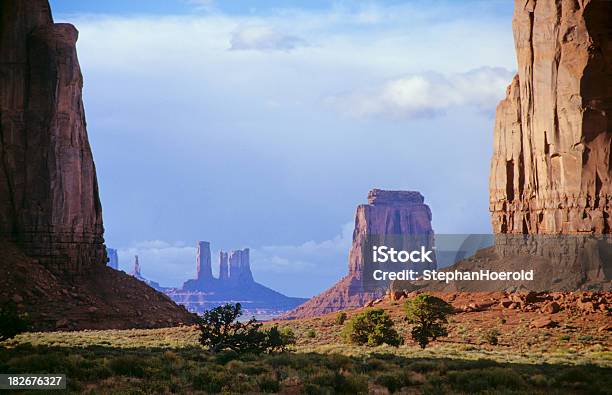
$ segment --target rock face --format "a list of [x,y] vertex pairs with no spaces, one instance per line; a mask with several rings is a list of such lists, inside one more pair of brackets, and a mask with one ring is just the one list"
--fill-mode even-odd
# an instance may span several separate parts
[[229,280],[235,282],[246,283],[253,282],[253,276],[250,267],[250,250],[246,248],[242,250],[234,250],[229,252]]
[[107,258],[103,235],[102,213],[93,159],[88,140],[81,92],[83,83],[76,52],[77,30],[70,24],[54,24],[47,0],[9,0],[0,2],[0,254],[0,305],[19,293],[18,311],[28,313],[34,330],[65,329],[100,329],[168,326],[195,323],[195,317],[163,295],[130,276],[106,266]]
[[[356,212],[352,246],[349,255],[349,273],[331,288],[300,306],[282,316],[289,319],[310,317],[344,309],[361,307],[367,302],[382,296],[383,291],[365,291],[362,285],[363,261],[363,247],[368,237],[373,236],[402,235],[433,235],[433,230],[431,224],[432,216],[430,208],[424,203],[424,198],[419,192],[409,191],[391,191],[375,189],[368,192],[368,204],[358,205]],[[419,270],[434,267],[420,267]]]
[[506,97],[497,107],[494,136],[494,152],[491,166],[490,189],[490,205],[494,233],[549,234],[565,234],[582,233],[609,234],[612,223],[610,213],[612,201],[612,44],[612,2],[593,0],[516,0],[513,27],[518,64],[518,73],[508,88]]
[[3,1],[0,8],[0,237],[17,242],[27,254],[50,268],[77,273],[92,265],[105,265],[107,260],[103,237],[102,212],[98,192],[95,168],[88,140],[81,93],[83,82],[76,53],[77,30],[70,24],[54,24],[47,0]]
[[213,278],[212,273],[212,268],[210,247],[210,243],[205,241],[199,241],[197,249],[197,256],[196,260],[197,264],[197,281],[201,283],[209,282]]
[[221,281],[225,281],[229,279],[228,253],[224,252],[225,251],[220,251],[219,256],[219,278]]

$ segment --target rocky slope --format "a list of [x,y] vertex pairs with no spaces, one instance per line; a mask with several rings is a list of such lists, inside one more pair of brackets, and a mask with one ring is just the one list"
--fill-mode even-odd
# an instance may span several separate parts
[[363,248],[369,237],[379,237],[403,235],[433,235],[431,224],[432,215],[421,194],[413,191],[390,191],[375,189],[368,193],[368,204],[359,205],[356,212],[352,246],[349,255],[349,273],[334,286],[283,316],[289,319],[309,317],[323,314],[344,309],[361,307],[365,303],[382,295],[382,290],[376,290],[364,289],[362,280],[363,268]]
[[82,97],[83,81],[76,53],[77,30],[71,24],[54,24],[47,0],[17,0],[0,2],[0,241],[0,261],[1,273],[0,302],[12,300],[32,317],[35,329],[70,328],[119,328],[170,325],[193,321],[193,316],[164,297],[130,276],[106,267],[107,258],[104,244],[102,216],[94,163],[88,140]]
[[68,278],[61,273],[49,270],[31,258],[24,255],[20,248],[6,241],[0,241],[0,250],[2,254],[0,261],[0,303],[10,301],[16,304],[19,311],[27,313],[33,330],[117,329],[170,327],[182,324],[192,324],[195,318],[181,306],[178,306],[168,297],[129,275],[109,267],[95,266],[85,275]]
[[612,44],[612,2],[593,0],[576,1],[560,0],[515,0],[513,27],[518,65],[518,73],[508,88],[506,98],[498,105],[494,133],[494,152],[491,166],[490,189],[490,206],[494,233],[556,234],[579,233],[610,233],[612,222],[610,214],[612,201]]

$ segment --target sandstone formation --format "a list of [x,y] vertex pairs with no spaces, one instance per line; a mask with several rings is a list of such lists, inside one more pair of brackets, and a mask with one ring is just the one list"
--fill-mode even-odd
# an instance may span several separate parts
[[[250,266],[250,252],[248,248],[226,252],[220,250],[219,257],[219,278],[214,278],[210,264],[210,243],[201,241],[198,244],[197,269],[197,278],[186,281],[180,289],[164,289],[165,293],[178,303],[187,307],[190,311],[201,312],[225,303],[241,302],[245,311],[249,314],[254,313],[269,315],[277,315],[281,312],[291,309],[304,302],[306,299],[286,296],[263,285],[256,282],[253,277]],[[206,274],[202,276],[202,269]]]
[[238,250],[230,251],[229,256],[229,280],[237,282],[246,283],[253,282],[253,278],[252,273],[250,267],[250,252],[248,248],[242,250]]
[[34,329],[122,328],[167,326],[194,322],[194,316],[161,294],[126,274],[109,268],[103,236],[102,213],[93,159],[88,140],[82,97],[83,81],[76,53],[77,30],[71,24],[54,24],[48,0],[9,0],[0,2],[0,253],[0,304],[10,300],[19,300],[18,309],[29,314]]
[[134,258],[134,264],[133,269],[130,274],[135,277],[140,278],[142,278],[140,264],[138,255],[135,255]]
[[196,260],[197,264],[197,278],[198,282],[202,283],[210,281],[213,278],[212,273],[212,267],[210,247],[210,243],[205,241],[199,241],[197,249],[197,256]]
[[494,151],[491,165],[490,188],[490,207],[494,232],[498,234],[510,233],[531,234],[567,234],[582,233],[609,234],[612,223],[611,211],[612,197],[612,43],[612,2],[597,0],[515,0],[513,27],[518,66],[518,73],[508,88],[506,97],[497,107],[494,135]]
[[0,10],[0,229],[0,236],[17,242],[27,254],[50,268],[78,272],[92,265],[105,265],[107,260],[103,240],[102,210],[99,199],[95,168],[88,140],[81,93],[83,82],[76,53],[77,30],[70,24],[53,24],[50,8],[46,0],[17,0],[2,2]]
[[612,290],[612,240],[610,236],[612,193],[612,38],[612,2],[593,0],[516,0],[513,25],[518,71],[507,90],[506,98],[498,104],[494,129],[494,146],[490,178],[490,208],[495,239],[494,248],[485,249],[445,270],[473,271],[483,269],[498,271],[534,270],[534,281],[464,281],[449,283],[410,284],[428,290],[451,291],[511,291],[524,290],[539,291]]
[[219,279],[223,281],[228,280],[229,278],[228,253],[224,252],[225,251],[220,251],[219,256]]
[[[367,204],[358,205],[356,212],[352,246],[349,255],[349,273],[331,288],[321,294],[314,297],[304,304],[282,316],[287,319],[310,317],[344,309],[357,308],[362,306],[369,301],[378,298],[384,293],[383,289],[376,290],[364,289],[362,279],[364,257],[363,252],[364,243],[371,237],[375,236],[380,238],[412,235],[429,236],[434,235],[431,223],[432,216],[430,208],[424,203],[424,198],[419,192],[409,191],[391,191],[376,189],[369,191]],[[416,269],[432,268],[435,266],[421,266]]]

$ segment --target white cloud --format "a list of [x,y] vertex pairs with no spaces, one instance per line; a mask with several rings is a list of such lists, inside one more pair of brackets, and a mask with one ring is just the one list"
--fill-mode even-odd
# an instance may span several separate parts
[[231,45],[230,50],[274,50],[289,51],[301,46],[306,46],[306,41],[296,36],[282,33],[269,26],[261,25],[252,25],[250,26],[241,26],[233,32],[230,41]]
[[359,117],[376,116],[389,116],[402,118],[425,117],[443,113],[451,107],[468,106],[490,110],[501,99],[513,73],[503,68],[494,68],[484,67],[464,73],[453,74],[446,76],[435,73],[409,75],[401,78],[390,80],[379,88],[368,92],[361,92],[332,96],[326,101],[347,115]]
[[142,273],[145,278],[158,282],[163,286],[179,286],[186,280],[195,276],[195,265],[196,247],[186,246],[182,243],[170,243],[158,240],[138,242],[127,248],[122,248],[118,250],[120,269],[129,273],[133,270],[134,256],[138,255]]
[[269,272],[286,273],[312,273],[313,271],[324,272],[331,272],[336,273],[338,270],[337,264],[345,270],[348,264],[345,258],[351,246],[352,239],[353,223],[348,223],[343,226],[341,233],[331,239],[320,242],[312,241],[308,241],[298,245],[265,246],[252,251],[252,264],[253,270],[263,273]]

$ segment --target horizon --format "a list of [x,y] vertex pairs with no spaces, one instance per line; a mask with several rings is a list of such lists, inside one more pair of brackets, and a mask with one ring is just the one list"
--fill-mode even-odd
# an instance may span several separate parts
[[451,2],[389,1],[354,4],[345,2],[274,2],[240,4],[208,1],[129,1],[89,2],[51,1],[55,20],[73,23],[79,31],[78,52],[85,83],[84,96],[89,136],[97,166],[108,248],[118,249],[121,270],[130,271],[133,255],[140,255],[143,276],[164,286],[178,286],[195,275],[195,241],[210,240],[213,257],[221,250],[252,248],[251,265],[255,280],[289,296],[312,297],[346,274],[355,208],[366,201],[367,191],[376,188],[420,191],[433,212],[433,226],[435,233],[491,233],[487,183],[491,158],[494,110],[516,70],[511,29],[512,3],[473,1],[459,4]]

